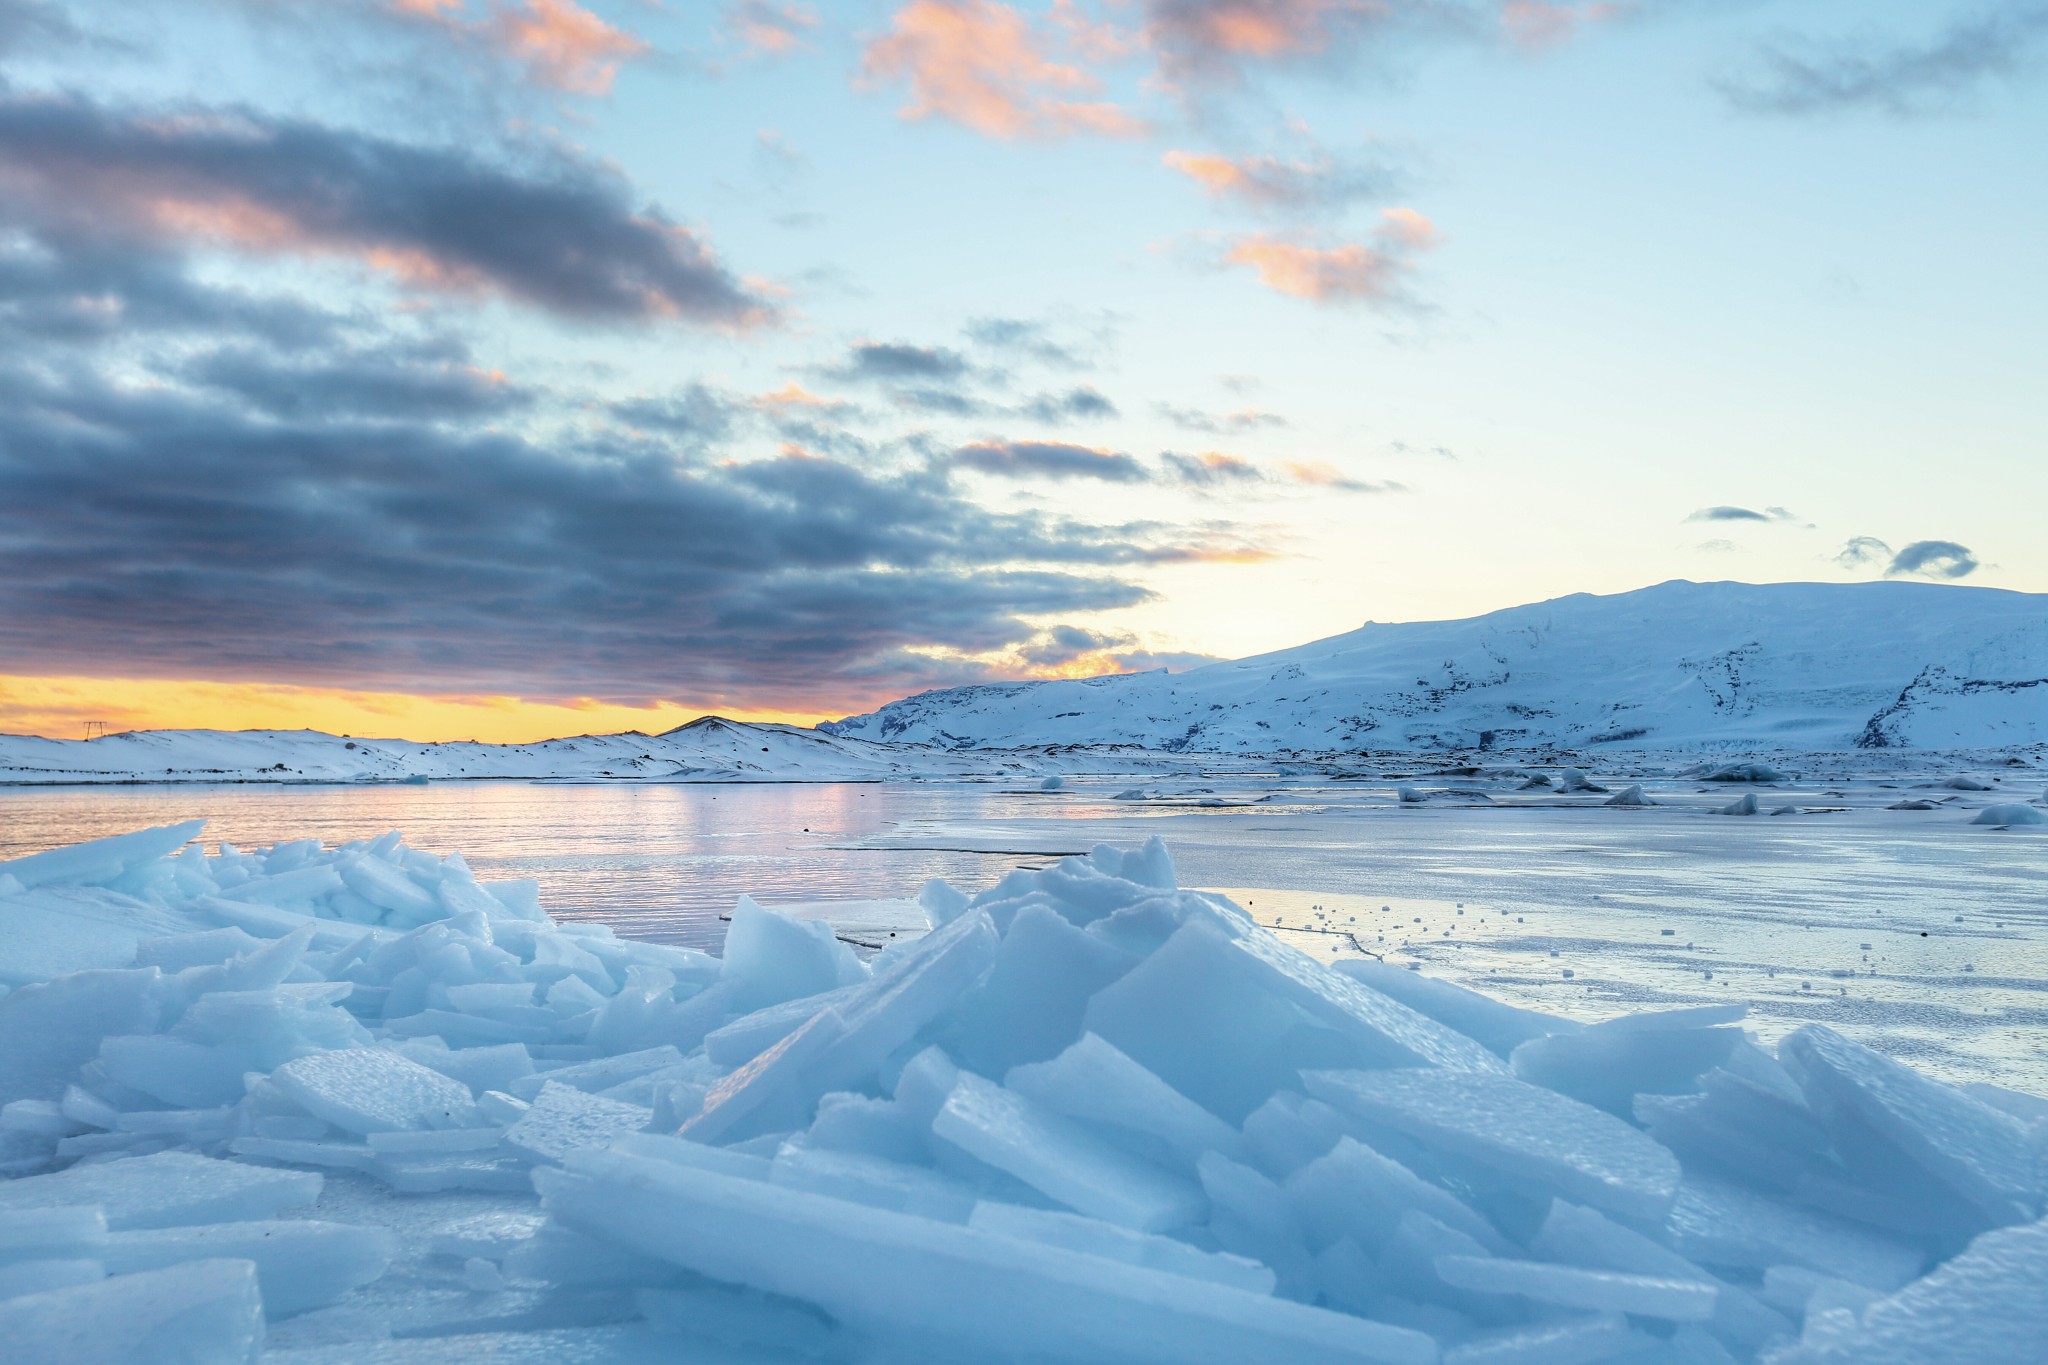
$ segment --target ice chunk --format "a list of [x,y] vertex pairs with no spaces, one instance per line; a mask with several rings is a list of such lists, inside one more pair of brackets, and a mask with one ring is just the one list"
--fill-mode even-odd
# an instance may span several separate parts
[[605,1144],[620,1133],[637,1131],[645,1127],[653,1115],[645,1108],[610,1100],[550,1081],[541,1089],[528,1111],[506,1130],[504,1142],[508,1149],[537,1161],[559,1161],[570,1152],[588,1146]]
[[356,1135],[399,1129],[454,1128],[474,1125],[476,1118],[470,1092],[462,1083],[410,1060],[396,1052],[372,1048],[357,1048],[312,1054],[279,1067],[270,1078],[276,1087],[310,1114]]
[[11,876],[23,889],[58,884],[100,886],[116,883],[137,866],[172,854],[200,835],[206,821],[194,820],[86,842],[0,862],[0,874]]
[[59,1099],[81,1066],[96,1057],[103,1039],[111,1035],[153,1032],[162,1016],[163,978],[155,968],[132,970],[93,970],[77,972],[49,982],[24,986],[0,998],[0,1104],[23,1098]]
[[1746,1009],[1736,1006],[1670,1012],[1667,1016],[1631,1015],[1580,1030],[1532,1040],[1515,1049],[1511,1059],[1516,1076],[1628,1119],[1637,1093],[1668,1094],[1689,1093],[1698,1089],[1697,1078],[1725,1061],[1742,1037],[1740,1029],[1716,1026],[1742,1017]]
[[56,1260],[26,1260],[0,1265],[0,1300],[80,1285],[95,1283],[106,1278],[107,1270],[99,1260],[60,1259]]
[[1702,780],[1714,782],[1734,782],[1775,783],[1787,780],[1784,774],[1767,764],[1756,762],[1732,762],[1716,766],[1702,776]]
[[1716,808],[1714,813],[1726,816],[1754,816],[1760,813],[1760,804],[1754,792],[1744,794],[1735,801]]
[[530,1075],[513,1083],[509,1092],[520,1098],[531,1100],[549,1083],[591,1093],[597,1093],[638,1077],[678,1066],[683,1060],[682,1054],[672,1045],[661,1046],[599,1058]]
[[519,1081],[534,1074],[532,1056],[523,1044],[511,1043],[455,1049],[434,1045],[427,1039],[409,1041],[398,1048],[401,1055],[462,1083],[477,1093],[492,1090],[506,1091]]
[[108,1235],[105,1217],[97,1206],[55,1206],[0,1210],[0,1266],[30,1260],[71,1260],[96,1258]]
[[0,1301],[0,1334],[10,1365],[78,1365],[82,1362],[135,1362],[139,1365],[256,1362],[261,1352],[264,1325],[255,1265],[246,1260],[198,1260],[162,1269]]
[[67,1206],[99,1206],[108,1227],[116,1229],[151,1228],[271,1218],[281,1209],[310,1204],[319,1197],[322,1181],[318,1174],[265,1168],[192,1154],[168,1151],[0,1182],[0,1217],[12,1211]]
[[1589,1106],[1507,1076],[1413,1069],[1385,1071],[1314,1071],[1302,1077],[1311,1093],[1342,1110],[1488,1168],[1512,1181],[1533,1183],[1566,1198],[1636,1218],[1659,1219],[1667,1212],[1680,1180],[1679,1164],[1670,1152],[1628,1124]]
[[993,1167],[1007,1172],[1055,1201],[1098,1218],[1143,1231],[1162,1231],[1194,1222],[1206,1205],[1200,1189],[1114,1146],[1078,1124],[970,1073],[962,1073],[932,1124],[935,1135]]
[[1604,793],[1607,789],[1592,782],[1582,770],[1574,768],[1565,768],[1560,771],[1558,782],[1559,789],[1566,792]]
[[[1207,918],[1190,918],[1159,950],[1090,1001],[1083,1024],[1187,1096],[1227,1121],[1239,1121],[1278,1088],[1296,1086],[1295,1074],[1304,1067],[1434,1065],[1465,1070],[1502,1072],[1505,1066],[1476,1042],[1310,958],[1251,925],[1234,938]],[[1201,1010],[1189,1010],[1189,1001],[1203,1001]]]
[[1607,806],[1620,807],[1648,807],[1661,804],[1648,796],[1641,785],[1630,785],[1622,791],[1609,797],[1603,804]]
[[1441,1365],[1579,1365],[1621,1356],[1633,1347],[1651,1345],[1651,1339],[1632,1331],[1620,1316],[1602,1316],[1572,1321],[1508,1329],[1470,1339],[1443,1352]]
[[1819,1025],[1807,1025],[1784,1039],[1778,1050],[1817,1113],[1835,1135],[1837,1149],[1877,1181],[1910,1180],[1909,1169],[1920,1170],[1980,1212],[1971,1229],[2025,1221],[2037,1215],[2042,1187],[2024,1125],[2017,1119]]
[[739,983],[739,1006],[745,1012],[801,997],[816,995],[864,980],[867,974],[848,945],[838,941],[828,923],[802,920],[764,908],[743,895],[736,905],[726,937],[721,979]]
[[388,1230],[311,1220],[218,1223],[204,1226],[112,1232],[102,1257],[109,1272],[116,1275],[160,1269],[188,1261],[231,1259],[255,1263],[267,1317],[274,1320],[328,1304],[357,1287],[382,1276],[396,1250],[396,1240]]
[[1271,1294],[1276,1277],[1268,1267],[1239,1256],[1206,1252],[1173,1238],[1136,1232],[1120,1226],[1072,1214],[986,1201],[976,1204],[966,1223],[976,1229],[1040,1242],[1189,1278],[1209,1280],[1259,1294]]
[[1975,825],[1988,825],[2004,827],[2048,825],[2048,813],[2034,806],[2020,803],[2002,803],[1985,807],[1969,822]]
[[1020,1064],[1052,1057],[1079,1037],[1089,998],[1129,970],[1136,958],[1079,928],[1047,905],[1025,905],[1014,914],[986,981],[962,1006],[953,1028],[957,1054],[968,1064],[996,1076]]
[[1017,1067],[1004,1078],[1004,1087],[1069,1117],[1096,1122],[1152,1139],[1177,1155],[1190,1167],[1207,1150],[1234,1156],[1243,1152],[1240,1134],[1091,1032],[1051,1060]]
[[644,1288],[635,1290],[633,1301],[651,1326],[659,1331],[706,1339],[725,1347],[758,1350],[763,1356],[748,1355],[745,1359],[844,1359],[848,1349],[843,1330],[805,1303],[760,1293],[707,1284],[684,1289]]
[[703,1040],[704,1055],[722,1067],[740,1067],[801,1027],[820,1011],[846,1003],[857,986],[846,986],[817,995],[804,996],[755,1010],[705,1034]]
[[1323,1155],[1292,1173],[1284,1183],[1285,1197],[1317,1250],[1347,1238],[1369,1253],[1377,1253],[1392,1239],[1406,1212],[1420,1212],[1469,1237],[1491,1251],[1505,1250],[1505,1243],[1485,1220],[1445,1189],[1421,1179],[1413,1171],[1346,1136]]
[[1924,1258],[1918,1249],[1869,1229],[1816,1211],[1769,1199],[1732,1184],[1698,1175],[1688,1175],[1672,1207],[1667,1228],[1671,1247],[1700,1263],[1759,1271],[1778,1264],[1799,1264],[1884,1291],[1899,1287],[1917,1272]]
[[1983,1233],[1961,1254],[1887,1298],[1871,1303],[1858,1320],[1852,1316],[1823,1344],[1803,1342],[1773,1357],[1774,1365],[1965,1365],[2041,1359],[2048,1327],[2048,1221]]
[[919,1030],[956,1002],[993,959],[999,941],[986,912],[966,912],[915,943],[865,983],[845,1005],[822,1011],[789,1037],[719,1083],[705,1099],[703,1110],[682,1128],[686,1136],[703,1142],[729,1142],[807,1125],[824,1093],[854,1088],[874,1077],[884,1058],[912,1040]]
[[1714,1316],[1718,1287],[1698,1280],[1672,1279],[1492,1257],[1451,1255],[1435,1258],[1438,1277],[1451,1286],[1492,1294],[1512,1295],[1552,1306],[1657,1318],[1677,1322],[1702,1322]]
[[1436,1343],[1420,1333],[1032,1241],[958,1226],[611,1150],[576,1153],[567,1169],[536,1172],[546,1206],[567,1225],[613,1236],[630,1246],[717,1279],[809,1301],[845,1325],[891,1338],[912,1334],[921,1353],[948,1360],[1013,1356],[1227,1365],[1265,1359],[1303,1365],[1372,1362],[1432,1365]]
[[1346,959],[1331,964],[1333,969],[1481,1043],[1504,1059],[1520,1044],[1534,1038],[1577,1030],[1578,1023],[1511,1006],[1447,981],[1370,958]]

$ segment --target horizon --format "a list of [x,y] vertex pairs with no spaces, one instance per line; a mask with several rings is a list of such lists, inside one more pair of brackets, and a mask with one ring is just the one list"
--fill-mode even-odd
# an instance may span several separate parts
[[2025,175],[2047,107],[2048,10],[2028,3],[1690,5],[1302,0],[866,0],[842,7],[748,0],[675,9],[631,0],[176,0],[115,14],[77,0],[0,0],[0,387],[0,733],[293,728],[502,742],[672,728],[700,715],[810,725],[946,686],[1188,668],[1284,650],[1377,622],[1443,621],[1663,580],[1918,582],[2048,592],[2048,552],[2033,529],[2048,405],[2031,363],[2047,301],[2048,181]]
[[[1062,679],[1034,678],[992,679],[925,690],[890,699],[867,712],[823,715],[807,718],[746,716],[723,712],[702,712],[652,730],[638,725],[544,733],[518,732],[490,739],[474,733],[437,735],[431,738],[324,729],[316,726],[241,725],[237,726],[191,725],[121,727],[90,736],[48,734],[0,729],[0,737],[77,742],[143,733],[192,732],[235,734],[275,733],[305,734],[370,743],[417,744],[472,743],[513,747],[576,739],[639,735],[657,739],[706,721],[722,721],[746,725],[779,725],[814,731],[818,726],[850,720],[896,701],[973,686],[1010,686],[1051,681],[1087,681],[1090,677],[1135,676],[1148,672],[1186,673],[1215,664],[1239,663],[1322,644],[1376,626],[1391,627],[1456,624],[1584,596],[1603,598],[1634,596],[1669,587],[1846,588],[1962,589],[2012,594],[2020,591],[1983,584],[1904,582],[1893,578],[1861,583],[1823,583],[1807,580],[1768,582],[1674,579],[1604,594],[1576,593],[1479,611],[1470,616],[1431,621],[1366,622],[1345,631],[1235,660],[1218,659],[1176,668],[1124,669],[1113,672]],[[514,719],[515,724],[529,724],[539,707],[528,706]],[[875,742],[861,736],[845,736],[861,743]]]

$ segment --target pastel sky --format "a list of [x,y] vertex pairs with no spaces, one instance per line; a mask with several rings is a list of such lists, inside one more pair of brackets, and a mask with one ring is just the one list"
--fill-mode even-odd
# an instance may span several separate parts
[[2048,592],[2048,162],[2048,4],[2040,0],[1051,0],[733,0],[0,0],[0,731],[195,725],[497,739],[675,724],[701,712],[816,720],[950,683],[1155,668],[1286,647],[1373,621],[1458,617],[1576,591],[1617,592],[1672,578],[1847,581],[1899,575]]

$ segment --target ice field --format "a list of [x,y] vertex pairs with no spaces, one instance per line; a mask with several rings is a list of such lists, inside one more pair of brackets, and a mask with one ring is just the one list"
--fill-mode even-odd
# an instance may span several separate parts
[[[968,886],[927,885],[894,944],[856,951],[831,922],[738,902],[718,956],[547,916],[535,883],[480,878],[452,848],[302,839],[208,855],[192,823],[29,855],[0,865],[0,1334],[12,1360],[1395,1361],[1965,1362],[2034,1359],[2048,1329],[2048,1088],[2034,1082],[2044,831],[2025,825],[2016,773],[1969,788],[1911,774],[1750,783],[1646,772],[1643,806],[1486,775],[1408,772],[1113,788],[1066,780],[900,821],[849,820],[815,852],[872,860],[895,847],[1029,863]],[[1836,952],[1844,932],[1874,944],[1844,977],[1771,987],[1754,962]],[[1960,989],[1949,1010],[1998,1018],[1989,1045],[1922,1011]],[[1940,929],[1935,911],[1968,902],[1990,923]],[[1719,816],[1759,789],[1782,815]],[[1949,1043],[1909,1066],[1916,1023]]]

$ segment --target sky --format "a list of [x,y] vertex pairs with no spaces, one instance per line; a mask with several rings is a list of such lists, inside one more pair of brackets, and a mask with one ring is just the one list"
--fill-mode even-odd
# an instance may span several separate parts
[[1050,0],[730,0],[0,0],[0,731],[78,736],[85,726],[267,728],[488,741],[675,725],[701,713],[811,722],[957,683],[1197,666],[1390,621],[1462,617],[1575,592],[1620,592],[1666,580],[1857,581],[1890,576],[2048,592],[2048,382],[2047,0]]

